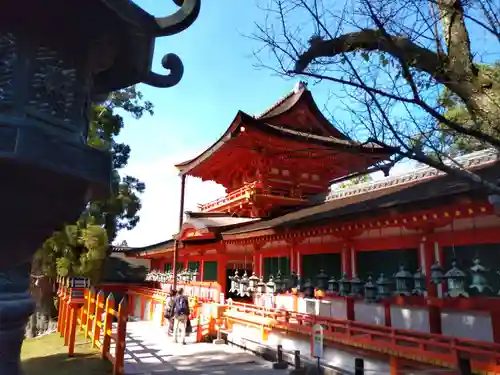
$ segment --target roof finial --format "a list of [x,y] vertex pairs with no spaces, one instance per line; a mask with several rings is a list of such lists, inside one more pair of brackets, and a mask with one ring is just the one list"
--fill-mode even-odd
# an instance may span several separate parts
[[298,93],[300,90],[308,88],[307,87],[307,82],[303,81],[299,81],[295,86],[294,91],[296,93]]

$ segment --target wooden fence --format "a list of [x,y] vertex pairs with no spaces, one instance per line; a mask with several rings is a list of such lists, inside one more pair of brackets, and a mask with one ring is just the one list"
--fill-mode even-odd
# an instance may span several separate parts
[[[104,291],[97,292],[93,289],[84,291],[83,304],[79,303],[68,303],[68,291],[63,289],[60,293],[59,315],[58,324],[58,331],[68,347],[68,355],[73,357],[75,350],[76,331],[80,331],[86,339],[90,338],[91,346],[100,350],[102,359],[111,361],[113,368],[113,375],[122,375],[124,372],[124,357],[125,351],[126,329],[129,314],[128,303],[128,298],[124,297],[121,302],[117,304],[112,293],[105,297]],[[111,343],[114,343],[114,351],[111,350]]]

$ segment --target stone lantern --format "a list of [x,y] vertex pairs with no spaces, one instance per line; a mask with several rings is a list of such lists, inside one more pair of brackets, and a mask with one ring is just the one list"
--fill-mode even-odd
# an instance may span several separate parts
[[51,234],[67,223],[74,223],[91,199],[105,199],[110,193],[111,157],[109,152],[89,147],[87,141],[92,102],[105,99],[110,92],[142,82],[158,87],[170,87],[179,82],[183,73],[182,63],[176,55],[168,54],[162,59],[162,66],[171,71],[167,76],[151,72],[154,41],[157,37],[175,34],[190,26],[196,19],[200,10],[200,0],[175,1],[181,8],[172,16],[156,18],[129,0],[46,1],[2,0],[0,4],[0,172],[2,176],[1,195],[6,198],[3,203],[2,242],[4,251],[0,252],[0,370],[3,375],[18,375],[21,371],[19,358],[26,322],[34,309],[34,303],[29,296],[30,268],[33,254]]
[[403,264],[401,264],[398,272],[394,275],[395,283],[395,290],[394,294],[402,296],[409,296],[411,293],[411,283],[413,280],[413,276],[406,268]]
[[320,271],[316,277],[316,282],[317,288],[323,291],[327,289],[328,285],[328,280],[329,278],[327,274],[325,273],[323,269],[320,269]]
[[465,289],[465,284],[467,276],[464,272],[457,267],[457,261],[452,261],[452,267],[444,276],[447,282],[448,287],[448,291],[447,296],[452,297],[467,297],[469,296]]
[[475,257],[473,261],[474,265],[470,269],[471,274],[472,278],[471,283],[469,289],[475,290],[478,294],[482,294],[486,292],[489,294],[493,294],[493,288],[489,285],[486,276],[486,274],[490,271],[482,265],[479,257]]

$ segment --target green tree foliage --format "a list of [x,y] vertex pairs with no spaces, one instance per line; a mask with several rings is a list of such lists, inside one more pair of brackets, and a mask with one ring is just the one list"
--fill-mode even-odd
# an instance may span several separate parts
[[113,170],[111,182],[111,196],[105,201],[90,201],[77,223],[66,226],[47,240],[35,256],[33,264],[34,271],[49,276],[74,276],[79,275],[98,279],[104,261],[108,255],[108,244],[112,242],[120,230],[129,230],[135,227],[139,221],[138,213],[141,207],[140,196],[145,191],[145,184],[132,176],[122,176],[119,172],[127,165],[131,150],[130,146],[115,141],[124,125],[124,118],[119,114],[125,112],[137,120],[146,114],[153,115],[153,106],[151,102],[145,100],[140,92],[134,86],[111,94],[105,102],[93,106],[89,130],[88,143],[93,147],[108,150],[112,153]]
[[373,180],[371,176],[367,174],[366,175],[362,175],[345,181],[339,184],[339,188],[342,189],[350,188],[360,184],[371,182]]

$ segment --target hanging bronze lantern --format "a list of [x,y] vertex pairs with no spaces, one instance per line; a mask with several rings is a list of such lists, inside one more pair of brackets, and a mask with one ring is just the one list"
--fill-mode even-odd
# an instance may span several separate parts
[[402,296],[410,296],[412,288],[411,287],[411,283],[413,280],[413,276],[406,268],[403,264],[401,264],[398,272],[394,275],[395,283],[395,290],[394,294]]
[[290,289],[297,288],[299,283],[299,279],[297,273],[294,271],[292,271],[290,278]]
[[338,290],[339,288],[337,280],[332,276],[328,281],[328,291],[331,293],[338,293]]
[[247,288],[248,293],[253,294],[257,292],[257,287],[259,280],[260,279],[256,276],[255,272],[252,272],[252,274],[249,278],[248,281],[248,290]]
[[425,275],[420,268],[419,268],[415,274],[413,276],[414,287],[412,291],[412,295],[418,296],[422,296],[424,293],[426,289],[425,282]]
[[350,294],[351,286],[351,285],[346,273],[343,273],[341,278],[338,280],[339,290],[339,295],[342,296],[347,296]]
[[307,298],[314,298],[314,286],[309,278],[308,278],[305,283],[303,287],[304,297]]
[[452,263],[452,267],[444,276],[447,282],[448,287],[448,291],[447,296],[450,297],[467,297],[469,296],[465,289],[465,285],[467,276],[464,272],[457,267],[457,262],[454,260]]
[[351,288],[351,292],[349,295],[353,297],[358,297],[363,295],[363,288],[364,284],[362,280],[356,275],[354,275],[350,282]]
[[231,283],[231,287],[229,291],[231,293],[237,293],[239,290],[239,283],[240,281],[239,272],[236,268],[234,275],[230,277]]
[[373,283],[372,278],[370,275],[365,285],[364,286],[364,291],[365,301],[371,303],[371,302],[375,302],[377,299],[377,286]]
[[324,271],[323,269],[320,269],[320,271],[316,277],[316,284],[317,288],[323,291],[327,289],[328,285],[328,281],[329,277],[328,276]]
[[431,267],[431,272],[430,279],[432,283],[437,284],[441,284],[444,280],[444,273],[443,269],[440,265],[439,262],[435,262]]
[[282,271],[278,270],[276,277],[274,280],[275,286],[275,291],[276,293],[280,293],[283,292],[284,286],[285,284],[282,278],[281,272]]
[[270,275],[269,278],[268,282],[266,284],[266,293],[271,294],[273,294],[275,291],[276,286],[275,284],[273,275]]
[[247,291],[249,283],[248,275],[247,274],[246,270],[245,270],[243,275],[239,282],[239,290],[238,292],[239,296],[244,297],[248,297],[249,295],[248,291]]
[[389,297],[390,297],[391,291],[391,281],[387,278],[385,276],[382,272],[376,282],[377,288],[377,298],[380,299],[385,299]]
[[260,296],[261,295],[265,294],[266,290],[266,282],[265,284],[263,276],[261,276],[257,285],[257,292]]
[[472,279],[471,280],[471,284],[468,288],[475,290],[479,294],[493,294],[494,292],[492,287],[488,283],[486,275],[490,270],[481,265],[480,259],[476,256],[473,261],[474,265],[470,269]]

